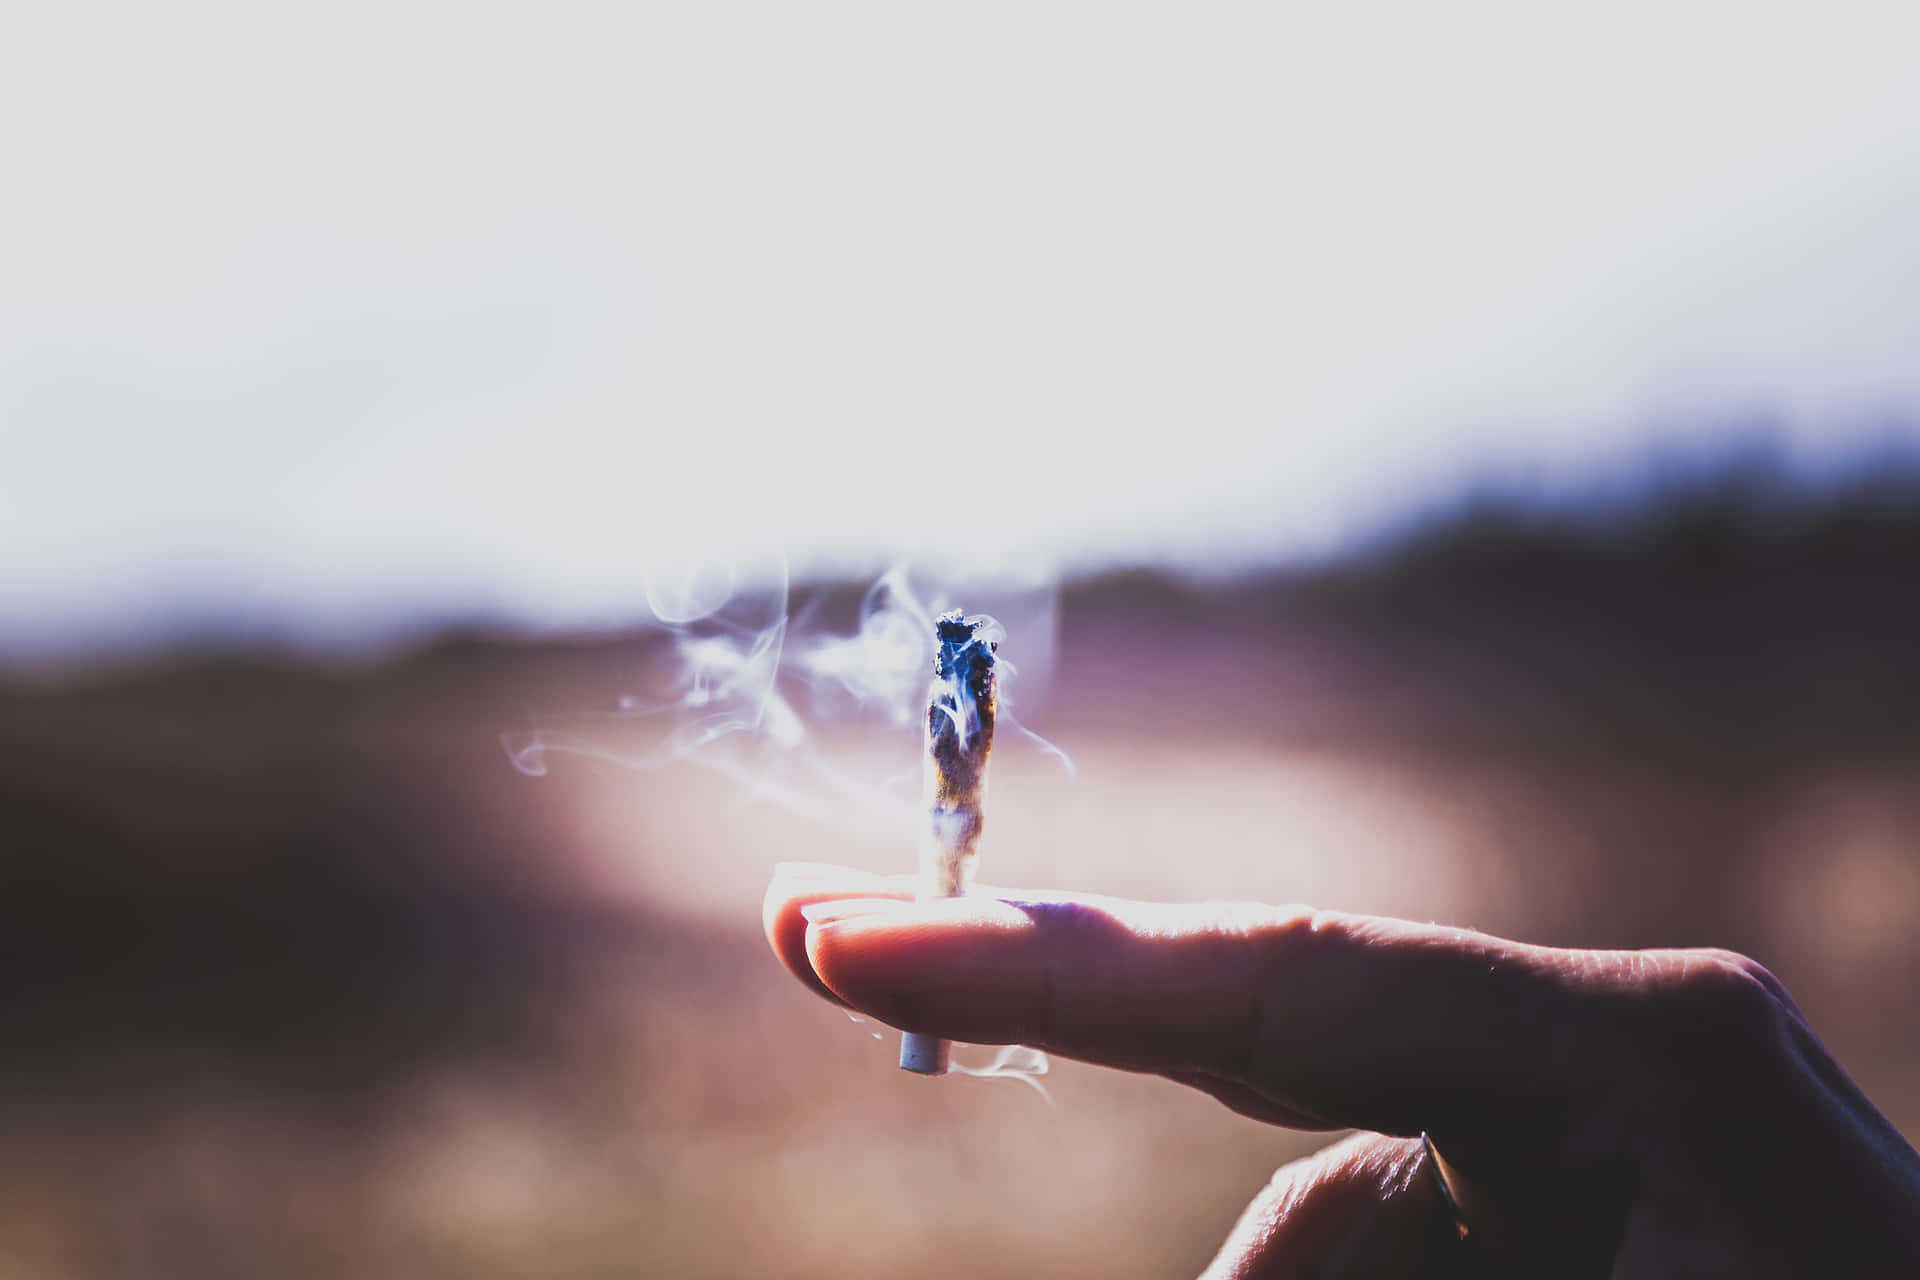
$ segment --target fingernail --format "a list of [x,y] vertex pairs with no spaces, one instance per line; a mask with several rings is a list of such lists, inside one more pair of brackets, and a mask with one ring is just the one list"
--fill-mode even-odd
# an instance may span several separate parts
[[820,926],[855,918],[877,915],[909,909],[913,906],[912,902],[889,898],[849,898],[823,901],[801,906],[801,913],[810,925]]

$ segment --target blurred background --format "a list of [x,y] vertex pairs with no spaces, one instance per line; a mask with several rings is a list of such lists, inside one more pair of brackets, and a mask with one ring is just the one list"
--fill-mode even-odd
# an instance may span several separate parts
[[781,973],[758,934],[760,891],[783,858],[909,870],[921,614],[955,604],[1001,617],[1019,717],[1074,762],[1010,734],[995,759],[983,879],[1164,898],[1250,897],[1439,919],[1561,945],[1729,945],[1773,967],[1849,1071],[1909,1139],[1920,1122],[1920,134],[1920,25],[1909,5],[1625,5],[1577,15],[1492,3],[1429,9],[795,6],[331,6],[308,13],[198,4],[49,7],[10,20],[0,78],[0,1169],[0,1273],[23,1277],[1192,1274],[1275,1166],[1325,1140],[1256,1126],[1170,1084],[1054,1063],[1047,1099],[1013,1081],[906,1078],[871,1035]]

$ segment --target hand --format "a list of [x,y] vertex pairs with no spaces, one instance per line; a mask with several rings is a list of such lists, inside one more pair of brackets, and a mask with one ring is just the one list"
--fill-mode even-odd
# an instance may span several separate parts
[[1777,980],[1751,960],[1723,950],[1587,951],[1530,946],[1463,930],[1292,907],[1215,903],[1173,906],[1076,895],[1008,893],[916,905],[910,881],[830,867],[787,865],[769,888],[763,920],[775,954],[814,991],[904,1030],[982,1044],[1020,1043],[1086,1062],[1161,1075],[1210,1094],[1238,1112],[1287,1127],[1365,1131],[1281,1170],[1245,1214],[1207,1273],[1209,1277],[1498,1275],[1663,1277],[1920,1275],[1920,1159],[1830,1058]]

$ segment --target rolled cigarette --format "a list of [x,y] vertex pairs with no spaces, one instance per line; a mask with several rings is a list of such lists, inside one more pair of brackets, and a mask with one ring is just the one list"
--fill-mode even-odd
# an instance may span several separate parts
[[[953,611],[937,619],[934,676],[928,691],[922,784],[927,816],[920,835],[918,897],[923,900],[964,896],[971,882],[983,820],[985,777],[993,740],[997,702],[995,667],[997,644],[979,636],[989,621]],[[936,1037],[906,1033],[901,1043],[900,1068],[921,1074],[940,1075],[949,1070],[951,1042]]]

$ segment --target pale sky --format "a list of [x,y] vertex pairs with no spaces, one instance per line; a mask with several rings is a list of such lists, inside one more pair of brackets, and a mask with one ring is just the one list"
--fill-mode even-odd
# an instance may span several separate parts
[[1490,469],[1565,480],[1759,412],[1778,419],[1806,458],[1843,454],[1920,394],[1920,23],[1911,4],[929,6],[894,4],[40,6],[9,17],[0,61],[0,653],[136,642],[161,618],[343,637],[469,611],[558,626],[644,619],[647,573],[684,559],[783,548],[799,571],[931,562],[1029,578],[1121,560],[1205,566],[1311,554]]

